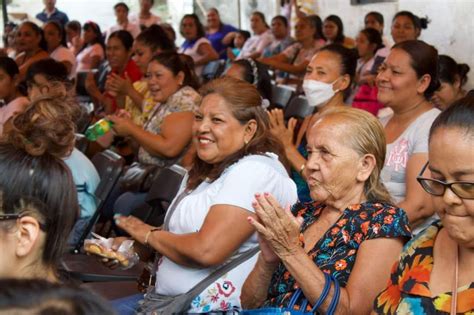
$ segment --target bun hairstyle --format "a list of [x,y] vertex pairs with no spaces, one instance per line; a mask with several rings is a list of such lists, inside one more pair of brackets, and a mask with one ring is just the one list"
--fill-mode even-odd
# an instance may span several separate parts
[[70,155],[74,147],[75,141],[75,127],[72,118],[75,113],[72,106],[63,99],[55,97],[43,97],[37,99],[29,105],[25,112],[17,115],[12,122],[12,128],[6,135],[7,141],[11,143],[16,148],[24,151],[31,156],[40,156],[48,154],[57,158],[62,159]]
[[425,98],[429,100],[437,89],[441,86],[438,77],[438,52],[434,47],[420,40],[409,40],[407,41],[401,42],[393,46],[392,49],[400,49],[409,54],[411,61],[411,66],[415,71],[417,75],[417,78],[420,78],[427,73],[431,79],[429,86],[424,92]]
[[404,16],[409,18],[412,22],[415,28],[416,29],[421,32],[422,29],[427,29],[428,25],[431,21],[427,16],[423,18],[421,18],[409,11],[398,11],[400,12],[396,13],[392,21],[392,22],[397,18],[400,16]]
[[175,46],[164,30],[160,25],[154,24],[144,30],[139,34],[135,40],[137,42],[139,42],[149,47],[154,53],[158,50],[166,51],[175,49]]
[[439,80],[443,82],[448,83],[452,85],[459,80],[461,87],[466,84],[468,79],[467,75],[471,68],[466,64],[458,64],[454,59],[449,56],[445,55],[439,55]]

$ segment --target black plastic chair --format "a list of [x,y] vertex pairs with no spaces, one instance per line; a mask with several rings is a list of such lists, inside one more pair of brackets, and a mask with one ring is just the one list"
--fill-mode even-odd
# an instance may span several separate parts
[[294,90],[289,87],[278,85],[272,85],[272,100],[274,107],[276,107],[284,109],[288,104],[294,95]]
[[202,71],[201,76],[204,82],[207,82],[216,78],[220,76],[224,69],[225,64],[223,60],[216,60],[208,63],[204,66]]
[[303,96],[299,96],[292,98],[286,108],[285,107],[284,114],[285,120],[287,120],[293,117],[295,118],[302,119],[313,113],[314,108],[310,106],[309,105],[307,99]]
[[101,180],[95,192],[95,196],[97,201],[97,208],[88,225],[82,234],[78,242],[74,247],[73,252],[77,254],[79,253],[85,239],[89,235],[100,216],[103,208],[109,196],[121,175],[125,164],[125,160],[121,156],[110,150],[106,150],[93,156],[92,160],[91,160],[98,172]]

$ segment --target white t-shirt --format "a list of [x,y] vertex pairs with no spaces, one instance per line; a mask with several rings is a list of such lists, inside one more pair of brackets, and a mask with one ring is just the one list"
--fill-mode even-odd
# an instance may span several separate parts
[[245,43],[236,59],[244,59],[249,57],[256,52],[263,53],[263,50],[274,40],[274,36],[272,35],[271,30],[268,30],[263,33],[259,35],[255,34],[248,39]]
[[24,111],[27,106],[30,102],[28,98],[21,96],[16,98],[7,104],[1,107],[0,108],[0,135],[2,135],[3,131],[3,127],[6,122],[13,116],[18,113],[20,113]]
[[146,19],[141,19],[139,15],[140,14],[131,14],[129,17],[129,21],[140,26],[144,25],[145,27],[149,27],[152,25],[161,23],[161,18],[158,16],[152,13],[151,13],[150,17],[149,17]]
[[96,43],[96,44],[87,47],[80,52],[76,57],[77,64],[77,68],[76,71],[89,70],[93,69],[92,68],[92,59],[94,56],[98,56],[101,60],[103,60],[105,56],[104,50],[100,44]]
[[[199,46],[206,43],[210,45],[211,45],[211,42],[205,37],[201,37],[201,38],[197,40],[191,48],[188,48],[184,49],[181,47],[178,52],[184,54],[188,55],[196,62],[199,58],[201,56],[198,52]],[[204,67],[204,65],[199,65],[194,68],[195,72],[198,77],[200,76]]]
[[[203,182],[192,192],[181,201],[174,212],[170,221],[170,231],[176,234],[194,233],[200,229],[210,209],[214,205],[226,204],[243,208],[250,212],[254,212],[252,205],[255,193],[269,192],[284,206],[295,203],[297,199],[296,186],[274,153],[267,153],[267,155],[254,155],[246,156],[236,163],[227,168],[219,178],[211,183]],[[241,288],[248,275],[255,265],[258,255],[257,254],[216,281],[192,301],[190,311],[197,313],[236,308],[240,308],[240,298]],[[156,292],[165,295],[175,295],[187,292],[195,285],[209,275],[217,267],[200,269],[181,266],[164,257],[158,268],[156,280]],[[241,253],[258,245],[256,232],[236,252]],[[184,190],[186,177],[179,192],[180,193]]]
[[65,62],[63,61],[69,62],[72,66],[70,74],[69,72],[69,77],[70,79],[75,77],[76,73],[76,58],[71,50],[63,46],[58,46],[54,51],[50,53],[50,57],[55,60],[59,62]]
[[106,33],[106,41],[107,41],[110,35],[114,32],[120,30],[125,30],[129,32],[133,37],[134,39],[138,36],[141,31],[139,25],[130,21],[125,25],[125,27],[122,25],[114,25],[109,28]]
[[[381,179],[391,195],[395,203],[398,203],[404,199],[406,195],[406,169],[408,161],[413,154],[420,153],[428,153],[428,143],[429,131],[433,122],[439,114],[440,110],[434,108],[421,115],[414,121],[410,125],[395,141],[387,145],[387,150],[384,166],[381,173]],[[385,126],[393,115],[381,119],[381,123]],[[420,228],[417,228],[414,233],[418,232]]]

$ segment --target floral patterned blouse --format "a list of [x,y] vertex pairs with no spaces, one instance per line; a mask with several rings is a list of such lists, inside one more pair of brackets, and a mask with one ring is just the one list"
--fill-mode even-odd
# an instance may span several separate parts
[[[169,97],[164,104],[157,104],[153,110],[149,114],[148,119],[144,124],[144,129],[149,132],[155,134],[159,134],[161,130],[161,125],[166,117],[171,114],[179,112],[194,111],[199,105],[201,98],[199,94],[191,87],[187,86],[182,88]],[[138,157],[140,163],[157,165],[163,167],[167,167],[180,161],[187,150],[187,146],[177,158],[166,158],[152,155],[146,151],[143,147],[140,147]]]
[[[409,239],[411,235],[408,224],[408,218],[403,210],[386,203],[365,202],[365,203],[353,205],[345,209],[343,213],[334,225],[328,230],[307,254],[321,270],[334,276],[342,287],[346,286],[352,269],[355,263],[358,249],[364,241],[379,238],[398,238]],[[273,275],[265,307],[286,307],[295,291],[299,288],[298,284],[282,262]],[[298,203],[293,208],[294,215],[302,216],[304,220],[301,229],[302,233],[311,225],[318,220],[326,205],[316,202],[309,203]],[[295,303],[297,309],[299,304]]]
[[[442,227],[441,221],[436,221],[435,223],[419,234],[405,246],[398,262],[394,264],[387,288],[379,294],[374,303],[374,311],[378,314],[414,314],[418,315],[431,314],[450,314],[451,304],[451,292],[443,293],[435,297],[432,296],[429,286],[430,277],[433,266],[433,250],[435,239]],[[458,288],[457,314],[474,314],[474,281],[470,284]]]

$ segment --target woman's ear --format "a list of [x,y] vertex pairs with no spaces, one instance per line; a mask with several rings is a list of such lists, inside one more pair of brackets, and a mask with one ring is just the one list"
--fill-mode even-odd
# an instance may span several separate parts
[[349,87],[351,82],[350,77],[348,74],[344,74],[346,75],[343,75],[341,79],[340,79],[336,82],[334,87],[338,90],[340,91],[344,91],[345,90]]
[[418,81],[417,91],[419,94],[423,94],[428,88],[430,84],[431,80],[431,76],[428,74],[424,74]]
[[180,86],[182,86],[184,83],[185,75],[181,70],[177,75],[176,77]]
[[30,255],[34,250],[38,246],[34,246],[38,243],[40,236],[40,227],[38,221],[34,217],[30,216],[23,216],[18,221],[18,228],[16,232],[17,233],[16,238],[17,238],[16,255],[19,257],[24,257]]
[[248,121],[245,128],[244,141],[246,143],[250,142],[253,138],[258,128],[258,126],[256,120],[252,119]]
[[376,165],[376,160],[373,154],[365,154],[364,156],[360,158],[359,163],[359,167],[356,179],[360,182],[364,182],[369,178],[372,173],[372,172]]

